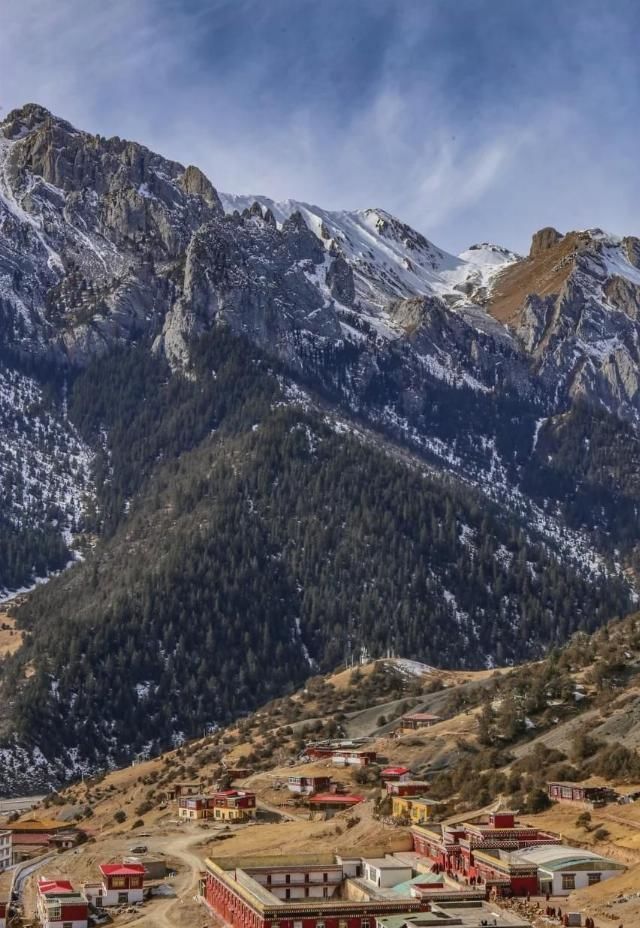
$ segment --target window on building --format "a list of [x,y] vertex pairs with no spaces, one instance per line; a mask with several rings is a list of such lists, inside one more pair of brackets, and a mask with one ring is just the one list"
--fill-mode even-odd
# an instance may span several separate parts
[[339,920],[338,924],[338,928],[347,928],[347,921],[345,920]]
[[73,926],[72,922],[64,922],[62,928],[73,928]]
[[272,881],[272,875],[268,873],[266,879],[267,885],[271,885]]
[[599,883],[601,880],[602,874],[599,872],[589,872],[588,875],[588,886],[593,885]]
[[575,874],[571,873],[562,873],[562,890],[575,890]]
[[124,892],[125,893],[118,893],[118,904],[120,905],[127,904],[128,902],[128,893]]
[[285,877],[285,882],[286,884],[290,884],[291,882],[291,876],[290,874],[286,874]]
[[327,899],[329,896],[329,894],[328,887],[324,887],[323,890],[323,898]]
[[316,928],[325,928],[325,922],[323,921],[317,921],[316,924]]
[[370,928],[370,920],[368,919],[363,919],[361,922],[361,928]]
[[116,889],[125,887],[126,882],[124,877],[113,877],[111,884],[112,888]]
[[291,891],[288,887],[285,891],[285,898],[286,900],[290,900],[291,898]]
[[323,882],[328,882],[328,873],[323,873]]

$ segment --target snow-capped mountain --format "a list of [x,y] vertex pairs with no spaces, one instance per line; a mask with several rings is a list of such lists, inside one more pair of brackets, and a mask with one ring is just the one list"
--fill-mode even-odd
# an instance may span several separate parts
[[459,256],[452,255],[438,248],[421,234],[382,209],[366,209],[351,211],[331,211],[295,200],[275,201],[263,196],[243,196],[221,193],[220,198],[226,213],[250,211],[255,202],[270,214],[280,226],[295,213],[300,215],[331,257],[343,257],[353,270],[355,298],[371,309],[385,310],[390,301],[421,295],[442,297],[451,306],[469,304],[480,289],[487,290],[496,274],[508,264],[517,261],[519,256],[500,247],[487,244],[474,246]]
[[[536,233],[528,258],[491,243],[475,244],[459,255],[451,255],[381,208],[335,212],[305,203],[219,193],[196,167],[185,168],[131,142],[88,135],[33,104],[9,114],[0,125],[0,345],[13,397],[39,391],[38,368],[59,381],[118,347],[144,338],[179,371],[189,367],[192,341],[222,322],[249,339],[343,409],[415,447],[440,466],[481,485],[489,474],[501,473],[500,492],[517,489],[520,479],[511,454],[497,454],[495,425],[489,421],[499,403],[520,404],[520,420],[530,422],[530,445],[579,399],[636,425],[640,416],[640,245],[635,238],[618,239],[596,230],[563,235],[549,229]],[[61,430],[53,445],[68,448],[74,461],[87,461],[92,453],[65,422],[60,396],[49,412]],[[446,437],[447,403],[469,402],[451,397],[458,390],[484,407],[453,436]],[[75,511],[78,491],[87,485],[86,467],[72,465],[64,488],[51,497]],[[23,406],[3,392],[5,442],[17,457],[16,424],[5,411]],[[23,490],[14,492],[18,514],[29,510]]]
[[[484,663],[535,655],[580,627],[591,627],[630,606],[640,532],[640,242],[597,231],[536,233],[527,257],[485,242],[452,256],[382,208],[334,212],[304,203],[220,194],[200,170],[167,160],[136,143],[86,134],[34,104],[10,113],[0,126],[0,597],[68,564],[71,535],[84,534],[86,558],[26,604],[27,650],[10,664],[4,694],[22,727],[6,750],[20,764],[25,743],[50,750],[33,735],[33,706],[45,705],[53,718],[73,719],[67,747],[76,761],[89,696],[130,716],[129,746],[246,709],[260,684],[255,668],[283,660],[281,682],[302,662],[339,661],[353,642],[374,651],[405,643],[416,657],[430,659],[434,644],[452,660]],[[252,656],[226,676],[244,680],[237,697],[215,677],[204,687],[215,635],[226,634],[229,654]],[[96,722],[101,741],[83,745],[83,765],[117,757],[118,713]],[[82,669],[88,653],[112,657],[99,680]],[[167,709],[177,679],[192,695]],[[166,606],[182,583],[191,606]],[[136,698],[112,690],[115,671]],[[65,623],[71,650],[49,623]],[[39,670],[28,683],[20,661]],[[161,642],[154,660],[147,641]]]

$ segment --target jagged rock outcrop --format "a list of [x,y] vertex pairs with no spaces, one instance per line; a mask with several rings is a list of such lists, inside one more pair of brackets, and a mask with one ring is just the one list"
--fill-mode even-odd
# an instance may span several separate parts
[[534,258],[551,248],[559,242],[562,236],[554,227],[546,227],[533,234],[529,255],[529,257]]

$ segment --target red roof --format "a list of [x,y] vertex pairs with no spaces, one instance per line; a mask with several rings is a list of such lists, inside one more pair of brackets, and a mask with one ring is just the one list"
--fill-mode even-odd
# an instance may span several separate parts
[[403,775],[410,772],[409,768],[402,766],[398,766],[394,767],[389,767],[385,768],[381,771],[381,775],[383,778],[386,774],[388,776]]
[[325,803],[348,804],[352,805],[364,801],[364,797],[356,795],[339,795],[331,793],[324,793],[320,794],[317,794],[308,800],[311,803]]
[[76,893],[71,883],[65,880],[54,880],[40,879],[38,882],[38,889],[41,895],[46,895],[50,894],[57,895],[71,893]]
[[145,867],[141,864],[135,864],[100,864],[99,869],[104,876],[133,876],[144,875],[145,871]]

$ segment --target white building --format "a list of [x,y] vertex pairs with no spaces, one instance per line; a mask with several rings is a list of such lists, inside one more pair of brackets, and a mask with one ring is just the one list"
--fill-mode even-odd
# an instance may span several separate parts
[[390,888],[398,884],[412,879],[413,875],[412,867],[403,863],[392,855],[387,855],[383,858],[373,858],[363,859],[363,879],[377,888]]
[[2,830],[0,833],[0,872],[9,868],[12,863],[12,832],[7,830]]
[[561,845],[541,845],[518,851],[515,855],[519,861],[534,863],[538,868],[538,879],[541,893],[549,893],[554,896],[569,895],[573,890],[585,888],[618,875],[626,869],[624,865],[584,849]]
[[65,880],[43,878],[38,880],[37,911],[38,918],[43,928],[88,928],[88,906],[86,898],[80,893],[74,890],[71,883]]
[[250,867],[245,870],[237,870],[236,877],[241,884],[247,878],[258,883],[273,896],[282,901],[288,901],[298,899],[311,899],[324,900],[333,898],[344,881],[343,867],[339,864],[322,864],[312,863],[284,864],[271,864],[267,866]]
[[122,863],[101,864],[99,868],[103,881],[99,883],[85,883],[83,887],[85,895],[90,903],[100,908],[106,908],[111,906],[136,904],[143,902],[145,867],[140,863]]

